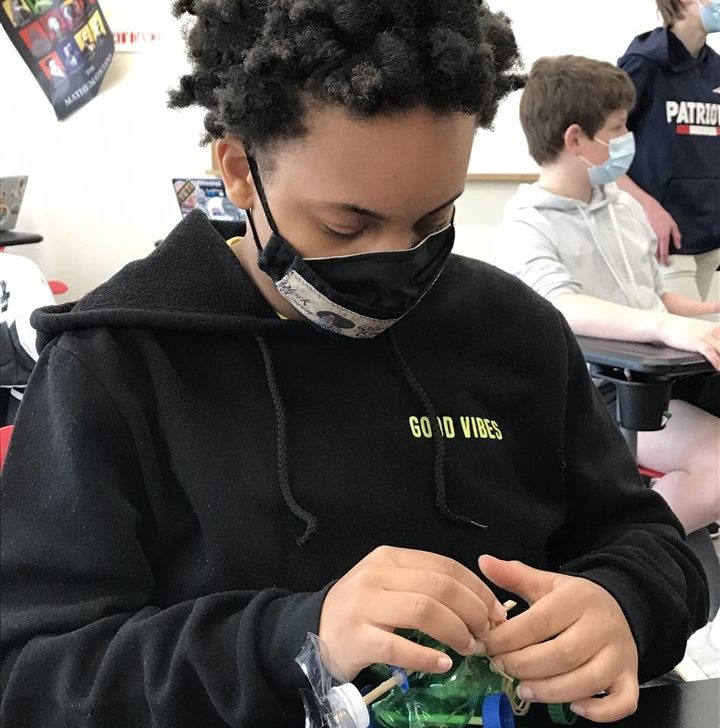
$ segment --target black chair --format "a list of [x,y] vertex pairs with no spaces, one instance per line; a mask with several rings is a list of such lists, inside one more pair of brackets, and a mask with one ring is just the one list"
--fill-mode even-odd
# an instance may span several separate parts
[[[581,336],[576,336],[592,376],[615,384],[617,388],[617,422],[633,455],[637,455],[637,432],[642,431],[654,431],[662,429],[671,394],[671,382],[687,376],[715,371],[712,366],[702,355],[670,348],[663,345],[620,341]],[[717,613],[720,605],[720,564],[707,529],[701,529],[688,535],[687,541],[700,560],[707,574],[710,590],[710,612],[711,618]]]

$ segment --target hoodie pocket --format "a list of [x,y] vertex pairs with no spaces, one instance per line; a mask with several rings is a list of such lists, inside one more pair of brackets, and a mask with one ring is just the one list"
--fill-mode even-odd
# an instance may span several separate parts
[[672,178],[668,183],[662,203],[678,224],[682,237],[682,248],[680,253],[691,254],[702,253],[720,246],[720,178]]

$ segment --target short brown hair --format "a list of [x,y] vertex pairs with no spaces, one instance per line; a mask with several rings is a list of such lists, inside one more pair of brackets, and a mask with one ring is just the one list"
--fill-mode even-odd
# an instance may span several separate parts
[[672,26],[674,22],[684,17],[683,4],[680,0],[656,0],[658,12],[661,14],[664,26]]
[[590,138],[602,127],[611,113],[620,110],[630,110],[635,103],[635,90],[628,74],[609,63],[578,56],[541,57],[533,66],[520,105],[520,118],[527,140],[530,154],[537,163],[541,165],[554,161],[563,149],[565,132],[569,126],[577,123]]

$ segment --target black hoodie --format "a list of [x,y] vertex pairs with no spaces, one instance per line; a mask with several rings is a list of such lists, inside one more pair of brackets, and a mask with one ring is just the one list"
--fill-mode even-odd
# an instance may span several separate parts
[[[2,719],[4,728],[97,727],[301,726],[303,676],[293,661],[308,630],[316,632],[326,589],[379,544],[441,552],[474,569],[482,552],[586,577],[606,587],[621,604],[637,641],[644,679],[670,669],[681,658],[687,636],[706,619],[707,590],[701,568],[683,541],[680,526],[659,495],[640,486],[631,456],[597,395],[575,342],[560,314],[523,284],[488,265],[453,255],[431,293],[389,333],[365,342],[324,335],[303,322],[284,321],[266,304],[224,241],[235,231],[213,226],[199,212],[185,219],[151,257],[132,264],[78,303],[46,309],[34,317],[44,349],[20,411],[4,472],[2,562]],[[431,417],[439,417],[444,437],[432,437]]]
[[658,28],[635,38],[618,62],[619,66],[629,74],[636,88],[637,100],[629,118],[628,126],[636,135],[637,153],[629,174],[634,181],[663,205],[676,221],[682,234],[682,248],[678,250],[671,246],[670,252],[674,254],[693,255],[716,249],[720,246],[720,55],[705,44],[695,59],[679,38],[669,28]]

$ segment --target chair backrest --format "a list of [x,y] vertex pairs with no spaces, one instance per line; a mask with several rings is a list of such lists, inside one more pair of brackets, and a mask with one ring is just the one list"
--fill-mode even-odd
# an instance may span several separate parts
[[68,291],[68,286],[64,282],[57,280],[49,280],[48,284],[51,290],[54,295],[62,295]]
[[9,425],[0,427],[0,469],[1,471],[10,442],[10,438],[13,430],[13,425]]

